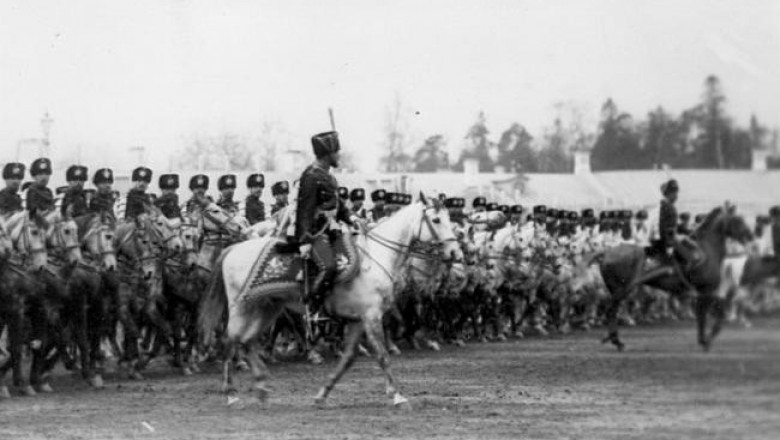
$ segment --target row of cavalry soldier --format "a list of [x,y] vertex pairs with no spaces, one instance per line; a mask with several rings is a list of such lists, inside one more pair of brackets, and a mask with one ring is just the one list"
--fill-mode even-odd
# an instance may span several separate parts
[[[102,387],[104,366],[109,355],[117,360],[121,372],[138,380],[153,357],[168,353],[174,366],[189,375],[214,356],[223,362],[223,388],[235,399],[232,370],[237,363],[248,362],[261,397],[268,396],[266,360],[274,355],[278,335],[285,335],[317,363],[330,351],[340,352],[340,363],[316,397],[322,403],[360,350],[374,353],[387,379],[387,393],[396,405],[406,404],[391,373],[387,353],[398,350],[395,343],[424,344],[437,350],[441,342],[463,345],[467,340],[483,341],[606,325],[606,341],[623,350],[617,323],[696,314],[700,344],[707,350],[719,331],[728,301],[738,289],[780,275],[776,258],[780,250],[771,237],[780,238],[780,209],[774,208],[751,230],[732,207],[718,207],[693,219],[676,213],[677,183],[666,182],[658,221],[643,211],[572,211],[544,207],[501,206],[477,196],[468,207],[464,198],[407,194],[338,187],[329,169],[338,166],[339,144],[335,131],[312,137],[316,162],[302,173],[297,189],[282,181],[271,186],[275,202],[268,212],[260,199],[265,185],[262,173],[247,177],[249,195],[242,208],[233,199],[237,177],[228,174],[219,178],[217,202],[208,197],[209,177],[200,174],[190,179],[191,198],[184,203],[178,201],[179,176],[170,173],[159,177],[160,196],[146,194],[153,172],[141,166],[132,173],[133,186],[124,199],[123,215],[117,215],[112,170],[103,167],[91,175],[95,190],[83,188],[91,174],[80,164],[66,169],[67,186],[53,193],[47,186],[52,170],[48,159],[37,159],[29,168],[33,181],[20,196],[26,166],[11,162],[2,169],[6,187],[0,193],[0,304],[0,398],[11,396],[6,377],[11,371],[13,388],[26,395],[52,391],[52,371],[59,362],[78,372],[94,387]],[[26,352],[31,360],[29,371],[22,368]],[[728,264],[738,252],[740,267]],[[709,330],[707,316],[716,320]],[[373,207],[363,206],[368,195]]]

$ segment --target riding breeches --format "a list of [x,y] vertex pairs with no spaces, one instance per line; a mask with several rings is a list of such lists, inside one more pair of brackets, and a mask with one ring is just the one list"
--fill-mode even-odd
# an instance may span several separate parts
[[315,295],[323,295],[330,287],[337,273],[337,266],[334,252],[331,245],[330,237],[326,234],[322,234],[315,238],[312,244],[311,255],[313,260],[317,267],[317,273],[312,286],[312,293]]

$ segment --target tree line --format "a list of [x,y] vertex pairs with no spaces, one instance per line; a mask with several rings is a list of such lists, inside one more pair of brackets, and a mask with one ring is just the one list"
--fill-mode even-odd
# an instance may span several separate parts
[[[480,172],[504,171],[518,173],[527,172],[567,173],[573,170],[573,151],[591,150],[591,166],[594,171],[670,168],[727,169],[745,169],[751,167],[752,149],[767,149],[778,141],[777,133],[760,124],[756,116],[752,116],[748,127],[739,126],[728,114],[726,97],[719,79],[715,76],[708,76],[704,83],[701,100],[677,116],[659,106],[640,119],[622,110],[611,97],[602,104],[597,132],[591,132],[583,125],[581,112],[574,106],[561,105],[558,117],[536,138],[519,122],[513,123],[495,140],[491,139],[485,114],[481,112],[465,133],[464,146],[458,158],[449,157],[447,139],[441,134],[430,135],[410,154],[406,152],[410,146],[399,99],[388,111],[383,147],[385,152],[380,164],[381,172],[435,172],[445,170],[462,171],[465,159],[477,159]],[[770,159],[768,166],[780,168],[780,159]]]

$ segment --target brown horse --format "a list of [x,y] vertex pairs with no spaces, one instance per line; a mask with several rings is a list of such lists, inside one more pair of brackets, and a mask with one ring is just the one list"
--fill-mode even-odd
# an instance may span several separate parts
[[[679,265],[666,271],[653,270],[653,276],[648,276],[645,270],[649,260],[642,246],[622,244],[604,251],[597,256],[604,281],[610,293],[606,311],[608,333],[603,342],[610,342],[622,351],[625,347],[618,334],[618,311],[622,302],[639,286],[646,285],[666,291],[673,295],[680,295],[694,289],[697,293],[696,312],[698,331],[698,342],[706,352],[709,349],[713,340],[720,331],[724,317],[723,305],[714,294],[721,281],[721,269],[726,253],[726,239],[728,238],[744,243],[752,239],[752,233],[743,218],[717,207],[707,217],[692,235],[701,255],[701,259],[695,264],[684,269]],[[707,317],[711,311],[716,311],[716,318],[710,334],[707,334]]]

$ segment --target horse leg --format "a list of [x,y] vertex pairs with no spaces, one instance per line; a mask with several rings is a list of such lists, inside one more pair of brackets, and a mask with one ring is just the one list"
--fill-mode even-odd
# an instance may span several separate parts
[[[0,371],[0,378],[5,375],[8,368],[12,369],[13,382],[14,386],[22,391],[24,395],[33,396],[36,394],[31,385],[24,380],[22,366],[22,361],[24,338],[24,315],[22,309],[12,315],[8,325],[8,336],[10,359],[7,366],[3,366],[3,371]],[[3,397],[7,391],[0,390],[0,397]]]
[[266,365],[259,356],[258,346],[258,342],[254,340],[250,340],[245,344],[246,350],[246,357],[249,364],[251,373],[255,382],[254,387],[258,393],[258,397],[261,403],[266,403],[271,390],[267,387],[267,382],[269,375],[269,371]]
[[613,296],[609,299],[605,315],[608,327],[608,334],[602,341],[602,343],[611,342],[619,351],[623,351],[625,346],[623,342],[620,340],[618,330],[618,314],[622,301],[622,296],[619,297]]
[[711,342],[707,337],[707,316],[709,312],[712,300],[712,298],[702,295],[700,295],[696,300],[695,304],[698,332],[698,342],[699,344],[705,352],[709,351]]
[[714,314],[714,321],[709,338],[709,344],[711,345],[714,340],[718,335],[722,329],[722,326],[725,319],[726,310],[726,306],[724,301],[718,298],[712,298],[712,307]]
[[353,365],[355,358],[355,351],[358,343],[363,335],[364,331],[362,322],[349,322],[346,327],[346,335],[344,341],[344,351],[335,370],[330,376],[326,385],[321,388],[315,398],[315,404],[324,404],[325,401],[329,394],[343,375]]
[[408,400],[397,390],[397,386],[393,375],[391,371],[390,360],[388,353],[382,341],[384,340],[383,329],[381,323],[381,319],[377,317],[369,317],[363,321],[363,324],[369,344],[373,347],[378,363],[385,376],[386,388],[386,395],[393,399],[393,404],[397,407],[409,408]]

